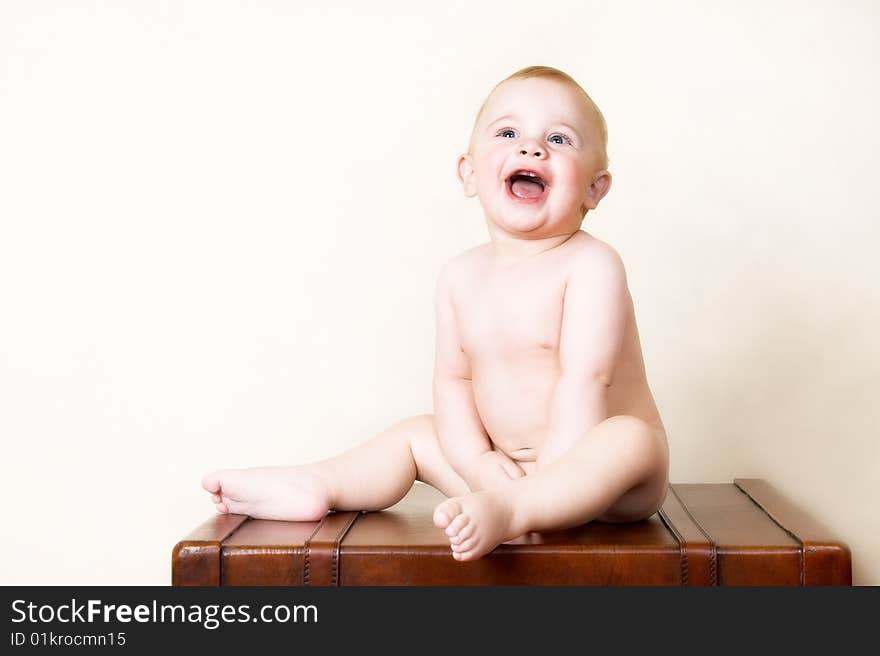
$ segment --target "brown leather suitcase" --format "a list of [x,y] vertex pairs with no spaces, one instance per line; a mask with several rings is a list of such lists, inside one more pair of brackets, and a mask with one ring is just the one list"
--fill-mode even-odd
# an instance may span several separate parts
[[427,485],[418,484],[397,504],[379,513],[332,512],[319,522],[286,522],[251,519],[242,515],[215,515],[173,548],[172,579],[174,586],[259,585],[311,586],[483,585],[851,585],[851,558],[848,546],[830,536],[828,531],[761,479],[736,479],[733,484],[672,484],[660,512],[643,521],[625,524],[593,522],[563,531],[527,535],[514,544],[505,543],[475,562],[454,561],[445,534],[431,523],[432,511],[443,495]]

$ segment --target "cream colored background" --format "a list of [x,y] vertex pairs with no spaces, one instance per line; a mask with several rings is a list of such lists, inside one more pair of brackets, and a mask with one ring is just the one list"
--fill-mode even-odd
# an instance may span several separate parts
[[812,512],[853,548],[855,583],[880,585],[880,413],[878,207],[880,13],[875,2],[447,2],[440,3],[228,2],[4,2],[0,7],[0,483],[4,510],[0,582],[8,584],[168,584],[172,545],[214,511],[198,480],[213,467],[303,462],[335,454],[407,415],[431,411],[433,281],[445,260],[487,238],[478,203],[462,196],[453,168],[480,102],[494,83],[526,64],[557,65],[578,79],[604,110],[609,126],[614,187],[584,227],[622,253],[636,305],[649,378],[671,435],[672,482],[730,482],[735,477],[764,477]]

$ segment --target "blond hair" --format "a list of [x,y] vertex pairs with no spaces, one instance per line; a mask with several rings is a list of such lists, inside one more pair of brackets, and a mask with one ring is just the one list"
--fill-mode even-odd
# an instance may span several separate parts
[[531,66],[516,71],[494,86],[481,105],[474,122],[468,152],[472,151],[474,132],[481,116],[489,99],[496,90],[506,82],[519,79],[538,78],[552,79],[567,85],[581,93],[596,117],[600,133],[602,152],[601,168],[607,169],[608,165],[607,146],[607,125],[601,111],[584,89],[570,76],[561,70],[547,66]]

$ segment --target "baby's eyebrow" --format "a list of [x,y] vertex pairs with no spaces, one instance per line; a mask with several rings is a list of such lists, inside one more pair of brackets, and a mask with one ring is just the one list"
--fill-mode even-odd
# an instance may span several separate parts
[[489,127],[499,122],[515,118],[515,116],[511,115],[505,115],[503,116],[498,118],[488,124],[488,128]]

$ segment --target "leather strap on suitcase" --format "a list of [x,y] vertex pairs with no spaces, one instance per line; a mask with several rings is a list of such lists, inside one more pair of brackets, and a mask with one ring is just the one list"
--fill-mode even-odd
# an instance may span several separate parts
[[304,544],[304,556],[303,585],[308,586],[339,586],[340,545],[346,534],[361,513],[354,511],[328,513],[319,523],[312,534]]
[[735,479],[733,483],[789,534],[801,544],[801,585],[851,585],[851,556],[849,546],[837,539],[829,538],[831,534],[827,528],[782,495],[763,479]]
[[717,555],[715,543],[709,535],[699,524],[676,492],[674,485],[669,485],[667,496],[659,512],[661,519],[678,541],[681,553],[681,580],[683,585],[713,586],[717,585]]

